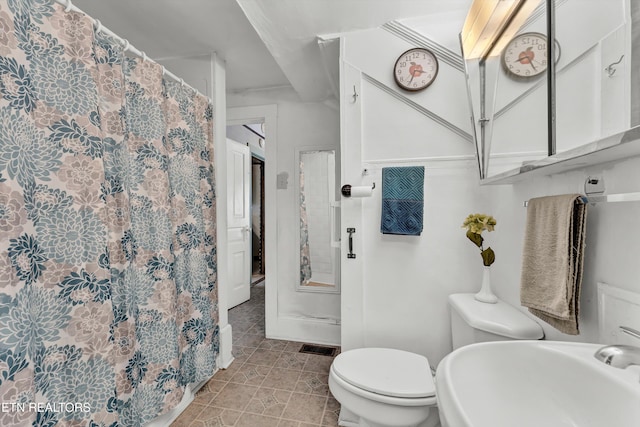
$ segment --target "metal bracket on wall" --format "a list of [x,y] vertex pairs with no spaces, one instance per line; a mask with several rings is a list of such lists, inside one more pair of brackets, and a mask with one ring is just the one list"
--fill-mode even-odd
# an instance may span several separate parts
[[599,195],[604,194],[605,190],[605,183],[603,178],[599,176],[588,176],[585,181],[584,188],[584,192],[586,196]]
[[349,259],[355,259],[357,255],[353,253],[353,235],[356,231],[356,229],[354,228],[347,228],[347,233],[349,234],[348,241],[348,247],[349,251],[347,255],[348,260]]

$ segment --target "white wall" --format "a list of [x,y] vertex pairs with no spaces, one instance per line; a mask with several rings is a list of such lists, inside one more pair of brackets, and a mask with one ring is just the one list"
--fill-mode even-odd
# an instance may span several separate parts
[[[392,90],[399,91],[394,85],[391,70],[396,58],[411,45],[379,28],[344,36],[342,43],[343,128],[342,132],[344,184],[365,185],[377,183],[372,198],[343,199],[343,227],[355,227],[354,242],[356,259],[345,259],[346,248],[343,244],[342,349],[378,346],[398,348],[423,354],[435,365],[451,348],[447,295],[456,292],[471,292],[479,288],[482,265],[478,249],[467,240],[461,225],[468,213],[488,211],[487,189],[479,188],[477,167],[472,143],[395,98],[362,76],[372,76]],[[424,229],[421,236],[382,235],[380,231],[381,209],[381,170],[384,166],[425,165],[424,209]],[[441,61],[438,77],[431,87],[417,94],[399,93],[469,132],[468,107],[463,73]],[[447,40],[435,40],[444,45],[455,43],[456,33],[452,32]],[[353,85],[360,93],[355,104],[352,97]]]
[[[496,253],[496,261],[492,268],[492,286],[499,297],[519,308],[519,292],[522,246],[527,209],[523,205],[523,201],[539,196],[570,193],[584,193],[584,183],[587,176],[600,176],[604,178],[607,193],[640,192],[640,158],[627,160],[546,177],[538,177],[511,185],[497,186],[488,188],[493,213],[498,222],[495,233],[491,233],[492,245]],[[575,337],[563,334],[541,321],[547,339],[558,340],[598,342],[597,282],[601,281],[634,292],[640,292],[640,264],[637,259],[640,249],[640,229],[635,225],[640,215],[640,203],[605,203],[588,207],[586,247],[580,313],[580,335]]]
[[[492,268],[492,284],[496,295],[529,315],[519,304],[522,243],[526,216],[523,201],[543,195],[584,192],[584,181],[590,174],[604,177],[608,193],[640,191],[640,158],[630,159],[546,177],[526,178],[513,185],[479,186],[476,162],[464,160],[464,155],[472,155],[473,146],[361,79],[362,73],[382,75],[389,72],[394,62],[356,59],[393,57],[387,51],[391,45],[399,54],[396,44],[368,43],[367,39],[381,40],[376,29],[343,37],[342,61],[343,175],[356,183],[365,167],[369,172],[360,180],[364,184],[380,181],[380,168],[390,165],[425,165],[425,226],[421,237],[380,235],[380,192],[369,199],[343,201],[344,228],[357,224],[355,247],[358,259],[343,261],[343,275],[354,279],[349,283],[343,282],[342,321],[342,344],[345,349],[366,346],[388,346],[417,352],[427,356],[434,367],[451,349],[449,314],[446,297],[449,293],[476,292],[480,288],[482,263],[476,247],[468,242],[460,225],[468,213],[482,212],[492,214],[498,222],[495,232],[485,234],[486,242],[496,251],[496,261]],[[640,215],[640,203],[614,203],[588,207],[587,242],[580,313],[581,335],[574,337],[563,334],[540,321],[548,339],[598,342],[596,283],[600,281],[639,293],[640,263],[636,262],[640,249],[640,228],[635,225]],[[440,93],[429,88],[418,98],[421,105],[448,104],[440,113],[446,118],[450,117],[446,111],[469,109],[466,95]],[[361,95],[357,103],[352,102],[351,93],[355,84]],[[451,41],[437,39],[440,44],[448,45]],[[457,37],[454,25],[450,37]]]
[[380,234],[381,201],[380,194],[363,201],[362,252],[364,267],[364,345],[398,348],[426,355],[434,366],[450,351],[451,345],[447,299],[449,294],[459,292],[473,292],[479,289],[482,264],[479,250],[465,238],[465,231],[460,226],[469,213],[489,211],[487,199],[482,197],[487,191],[478,189],[477,173],[472,161],[445,162],[439,161],[416,161],[405,163],[386,163],[367,165],[372,172],[370,179],[380,182],[380,167],[418,165],[425,166],[425,196],[424,229],[420,237],[387,235]]
[[[298,224],[299,194],[294,185],[294,176],[297,172],[295,161],[295,148],[307,146],[339,150],[339,121],[338,112],[323,103],[302,103],[292,88],[286,87],[271,90],[253,91],[227,94],[228,107],[242,107],[269,104],[277,104],[278,114],[278,130],[276,162],[278,174],[285,173],[289,176],[287,189],[277,189],[276,200],[265,199],[266,206],[276,203],[277,209],[277,228],[276,233],[278,258],[276,278],[271,282],[267,279],[267,286],[273,282],[277,287],[277,316],[276,323],[271,330],[270,338],[276,338],[334,344],[339,344],[340,325],[340,294],[302,292],[297,291],[296,286],[299,279],[299,248],[297,241],[299,230]],[[268,126],[265,130],[267,141],[271,139]],[[272,159],[266,158],[267,166]],[[266,332],[270,333],[269,324]]]
[[[557,65],[558,71],[556,78],[556,114],[557,152],[562,152],[593,140],[626,130],[629,126],[630,96],[630,44],[631,26],[629,6],[629,0],[619,0],[603,2],[595,0],[570,0],[556,8],[556,38],[561,45],[561,55]],[[629,60],[618,63],[615,75],[610,77],[604,68],[610,64],[619,60],[622,55]]]

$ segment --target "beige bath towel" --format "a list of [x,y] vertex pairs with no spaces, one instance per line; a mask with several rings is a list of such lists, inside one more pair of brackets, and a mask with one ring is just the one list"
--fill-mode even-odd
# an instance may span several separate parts
[[528,204],[523,254],[523,262],[521,280],[521,304],[529,308],[530,312],[564,333],[574,335],[579,334],[578,320],[580,291],[582,276],[586,226],[586,205],[580,202],[581,198],[580,194],[571,194],[531,199]]

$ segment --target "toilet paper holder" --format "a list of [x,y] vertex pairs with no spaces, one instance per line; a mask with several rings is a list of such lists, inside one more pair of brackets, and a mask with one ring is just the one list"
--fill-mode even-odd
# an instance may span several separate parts
[[[352,185],[346,184],[341,187],[341,192],[343,196],[347,197],[351,197],[352,193]],[[375,182],[373,182],[371,188],[372,190],[375,189]]]

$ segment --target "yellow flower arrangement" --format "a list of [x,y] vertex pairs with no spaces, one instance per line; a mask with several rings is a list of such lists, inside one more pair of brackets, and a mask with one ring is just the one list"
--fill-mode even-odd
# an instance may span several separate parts
[[464,221],[462,227],[467,229],[466,236],[480,249],[484,266],[490,266],[495,260],[495,252],[489,247],[486,249],[483,248],[483,242],[484,240],[481,234],[485,229],[489,232],[494,231],[497,221],[492,216],[484,214],[470,214]]

